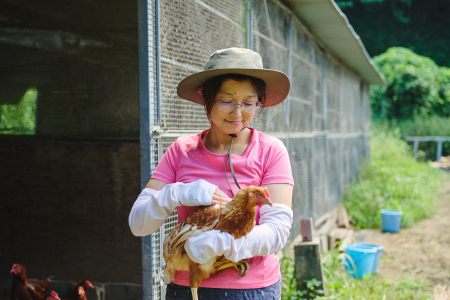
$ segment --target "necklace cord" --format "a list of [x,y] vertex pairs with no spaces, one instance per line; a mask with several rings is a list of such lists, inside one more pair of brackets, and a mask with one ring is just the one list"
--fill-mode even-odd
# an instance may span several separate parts
[[234,137],[238,137],[237,136],[236,134],[230,134],[231,138],[231,139],[228,151],[226,158],[225,169],[226,180],[229,187],[234,197],[235,195],[231,186],[228,179],[227,172],[227,168],[228,162],[229,160],[230,168],[235,184],[240,190],[241,188],[238,183],[233,169],[231,158],[231,151],[233,140]]

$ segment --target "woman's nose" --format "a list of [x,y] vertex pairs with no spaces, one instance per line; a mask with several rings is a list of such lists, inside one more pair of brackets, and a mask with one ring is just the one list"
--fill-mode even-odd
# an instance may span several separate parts
[[235,115],[238,116],[242,115],[242,105],[236,105],[235,109],[232,112],[231,110],[231,115]]

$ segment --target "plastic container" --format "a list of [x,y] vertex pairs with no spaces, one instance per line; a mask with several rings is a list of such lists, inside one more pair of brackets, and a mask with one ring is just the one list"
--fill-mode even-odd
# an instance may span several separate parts
[[399,231],[400,230],[401,220],[403,213],[402,211],[389,209],[381,209],[380,212],[382,216],[382,231],[385,232],[390,232],[395,233]]
[[372,273],[376,255],[378,250],[372,247],[361,247],[353,244],[346,247],[345,252],[352,258],[353,262],[346,258],[346,262],[344,266],[347,272],[353,277],[362,278],[364,275]]
[[382,255],[383,249],[384,251],[384,246],[380,244],[372,243],[359,242],[354,244],[352,244],[359,247],[363,247],[372,248],[377,250],[374,261],[372,273],[378,270],[379,266],[379,262]]

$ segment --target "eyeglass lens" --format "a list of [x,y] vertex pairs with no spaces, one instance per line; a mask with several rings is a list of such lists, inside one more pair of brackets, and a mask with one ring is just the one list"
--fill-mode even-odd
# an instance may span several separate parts
[[217,103],[219,110],[226,112],[230,112],[234,110],[237,106],[241,106],[242,110],[246,112],[253,112],[255,109],[257,105],[258,107],[259,102],[254,101],[250,101],[242,103],[243,104],[238,104],[234,101],[219,101],[215,103]]

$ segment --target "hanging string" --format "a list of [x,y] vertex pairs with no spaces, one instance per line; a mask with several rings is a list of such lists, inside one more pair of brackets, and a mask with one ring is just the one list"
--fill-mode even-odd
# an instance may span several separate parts
[[241,188],[238,183],[233,169],[231,158],[231,150],[233,141],[233,137],[234,138],[238,136],[235,134],[230,134],[231,138],[231,139],[228,151],[226,158],[225,168],[225,172],[226,180],[231,192],[232,192],[233,196],[235,196],[235,194],[229,182],[227,174],[227,168],[228,162],[229,160],[230,168],[235,184],[240,190]]

